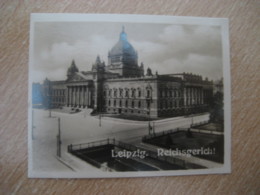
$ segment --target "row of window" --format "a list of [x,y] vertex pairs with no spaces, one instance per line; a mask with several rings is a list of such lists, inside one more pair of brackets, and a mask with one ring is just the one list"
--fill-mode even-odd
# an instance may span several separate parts
[[[123,113],[132,113],[145,114],[149,115],[150,112],[148,111],[142,111],[142,112],[139,110],[137,110],[137,112],[133,110],[131,110],[125,109],[120,111]],[[107,108],[107,111],[120,112],[116,109],[113,109]]]
[[65,94],[65,89],[57,89],[50,91],[52,92],[51,95],[56,96],[64,96]]
[[201,104],[203,103],[203,100],[202,99],[194,98],[187,98],[185,101],[186,105],[190,105]]
[[65,99],[64,97],[52,97],[52,102],[56,103],[54,102],[63,103],[64,103]]
[[113,56],[112,58],[111,56],[111,60],[112,64],[114,62],[120,62],[121,59],[120,56]]
[[190,88],[186,88],[185,90],[186,96],[190,96],[188,97],[195,96],[203,96],[204,91],[200,89]]
[[[127,100],[124,101],[120,100],[108,100],[107,103],[108,107],[123,107],[123,106],[127,108],[129,107],[134,108],[141,108],[141,101]],[[161,101],[160,103],[160,107],[161,109],[168,108],[177,108],[183,105],[183,101],[175,100],[177,101]],[[145,106],[148,110],[150,107],[151,101],[145,101]],[[104,101],[105,106],[106,105],[106,101]],[[123,104],[124,102],[124,106]]]
[[85,86],[81,86],[77,87],[72,87],[68,89],[73,93],[73,92],[77,92],[86,91],[87,87]]
[[[141,97],[142,95],[141,89],[137,88],[139,89],[125,89],[119,88],[121,89],[108,89],[103,91],[103,96],[106,97],[115,97],[113,98],[120,97],[128,97],[126,98],[130,97],[134,98],[137,97]],[[151,89],[147,89],[144,95],[147,97],[151,97]]]
[[[123,106],[127,108],[127,107],[136,108],[141,108],[141,101],[128,100],[122,101],[124,100],[108,100],[108,106],[111,107],[123,107]],[[178,108],[182,106],[183,104],[183,100],[168,101],[166,100],[164,101],[160,101],[160,105],[159,103],[160,109],[174,108]],[[194,100],[188,99],[190,100],[186,100],[186,102],[185,102],[187,106],[192,105],[198,104],[202,104],[202,100],[201,102],[195,102]],[[145,105],[148,110],[150,106],[150,102],[145,101]],[[106,101],[104,101],[105,106],[106,105]],[[123,104],[124,101],[124,106]]]
[[[124,107],[127,107],[125,108],[129,107],[136,108],[134,107],[141,108],[141,101],[137,101],[139,102],[125,100],[124,103]],[[111,106],[116,107],[121,107],[123,106],[123,102],[122,100],[116,101],[118,100],[110,101],[112,100],[108,100],[108,106],[111,107]],[[150,107],[150,102],[146,102],[147,109],[148,108]],[[113,106],[112,104],[113,101]],[[104,103],[106,103],[105,101]]]
[[163,90],[159,90],[159,97],[180,97],[181,95],[181,91],[176,89],[171,90],[167,89]]

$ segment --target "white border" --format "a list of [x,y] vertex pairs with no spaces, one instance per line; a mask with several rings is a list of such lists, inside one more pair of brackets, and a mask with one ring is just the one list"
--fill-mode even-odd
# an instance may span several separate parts
[[[47,14],[31,13],[30,32],[29,66],[28,98],[28,177],[33,178],[103,178],[126,177],[135,177],[158,176],[171,176],[184,175],[207,174],[216,174],[231,173],[231,98],[230,55],[229,38],[228,19],[224,18],[214,18],[167,16],[138,15],[100,14]],[[158,171],[119,172],[102,172],[104,173],[96,172],[83,173],[63,172],[64,173],[56,172],[37,172],[32,169],[32,110],[31,106],[32,98],[32,82],[31,78],[34,52],[33,44],[34,36],[34,22],[122,22],[145,23],[154,23],[177,24],[204,25],[221,26],[223,72],[224,82],[224,163],[222,168],[214,168],[195,170],[188,170]]]

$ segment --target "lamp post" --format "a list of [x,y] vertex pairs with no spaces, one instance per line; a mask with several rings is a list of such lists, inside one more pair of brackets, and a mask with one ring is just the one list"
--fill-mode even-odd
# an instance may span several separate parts
[[48,86],[48,97],[47,102],[48,100],[49,114],[49,118],[53,117],[51,115],[52,98],[51,94],[52,96],[51,92],[50,83]]
[[151,135],[152,133],[153,127],[152,129],[151,122],[151,106],[152,98],[151,94],[150,97],[147,93],[147,98],[146,99],[149,111],[148,127],[148,134]]
[[34,111],[32,107],[32,140],[34,140],[34,128],[35,130],[34,121]]
[[99,117],[99,125],[101,128],[101,118],[102,116],[100,112]]
[[60,118],[58,118],[58,128],[57,143],[57,156],[60,157],[61,157],[61,135],[60,122]]

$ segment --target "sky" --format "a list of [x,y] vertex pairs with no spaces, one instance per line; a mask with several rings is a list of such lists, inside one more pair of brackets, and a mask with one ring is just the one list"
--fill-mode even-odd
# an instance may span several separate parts
[[139,66],[142,61],[146,70],[149,66],[155,74],[155,70],[160,74],[181,73],[185,72],[202,75],[204,79],[206,76],[211,80],[219,79],[223,76],[222,67],[222,56],[221,29],[219,26],[199,25],[162,24],[148,23],[135,23],[95,22],[35,22],[33,46],[33,62],[31,68],[32,81],[37,82],[42,82],[46,77],[52,80],[62,80],[66,79],[66,72],[73,59],[80,71],[89,71],[98,54],[107,66],[107,54],[117,42],[123,25],[128,36],[128,40],[138,53],[138,60]]

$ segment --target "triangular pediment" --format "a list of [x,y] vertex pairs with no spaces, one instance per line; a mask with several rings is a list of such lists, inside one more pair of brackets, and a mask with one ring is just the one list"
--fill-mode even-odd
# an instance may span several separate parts
[[86,81],[86,80],[83,76],[83,75],[76,73],[74,74],[69,78],[68,79],[67,81],[72,82]]

